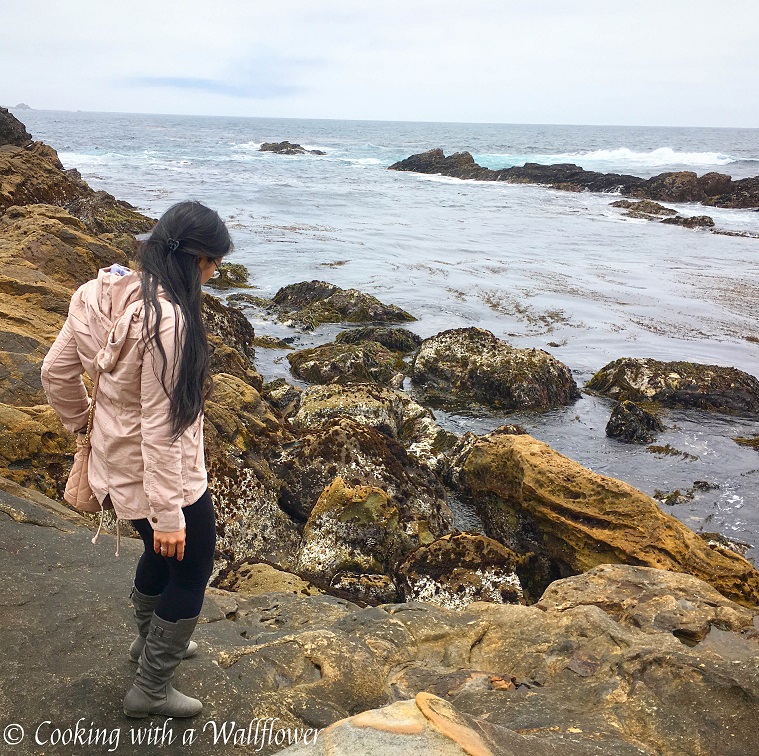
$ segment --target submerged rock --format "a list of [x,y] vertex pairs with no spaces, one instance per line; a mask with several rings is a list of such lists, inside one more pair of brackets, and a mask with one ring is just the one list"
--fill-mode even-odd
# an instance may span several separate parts
[[671,208],[668,208],[658,203],[648,200],[634,201],[622,199],[609,204],[613,207],[626,209],[629,211],[624,214],[633,217],[668,216],[672,216],[677,215],[677,211]]
[[515,348],[483,329],[471,327],[444,331],[424,341],[412,362],[411,373],[414,386],[426,402],[450,407],[472,402],[507,410],[541,410],[567,405],[581,396],[568,368],[543,350]]
[[606,426],[606,435],[626,442],[647,444],[653,442],[656,433],[664,431],[666,426],[654,415],[628,400],[623,400],[616,405],[612,411],[610,418]]
[[340,383],[371,382],[400,388],[404,379],[404,364],[400,358],[378,342],[368,341],[355,344],[344,344],[332,343],[297,351],[287,356],[292,372],[295,376],[311,383],[322,384]]
[[593,376],[585,388],[620,401],[626,400],[655,402],[668,407],[722,412],[748,417],[755,417],[759,412],[759,381],[755,377],[735,368],[687,362],[665,362],[643,358],[620,358],[606,365]]
[[483,437],[456,458],[457,480],[462,491],[475,505],[485,525],[486,533],[518,553],[534,552],[544,565],[542,572],[533,565],[528,572],[520,571],[524,586],[534,595],[539,594],[554,577],[564,577],[586,571],[600,564],[626,563],[688,573],[708,582],[726,597],[747,606],[759,607],[759,571],[745,559],[728,551],[710,548],[703,540],[675,518],[663,512],[652,498],[625,483],[590,471],[528,435],[497,434]]
[[682,226],[688,228],[711,228],[715,226],[714,220],[710,216],[703,215],[699,216],[682,217],[681,216],[666,218],[661,221],[662,223]]
[[294,155],[302,154],[325,155],[325,152],[317,149],[311,150],[305,148],[298,144],[294,144],[287,141],[276,143],[262,143],[258,151],[273,152],[277,154]]
[[460,609],[473,601],[485,601],[497,603],[521,603],[523,593],[515,568],[523,560],[512,551],[489,537],[477,534],[458,533],[446,535],[413,551],[398,567],[397,571],[405,600],[410,601],[427,601],[454,609]]
[[630,175],[588,171],[574,164],[541,165],[533,163],[497,170],[485,168],[476,163],[469,152],[462,152],[446,157],[441,149],[435,149],[414,155],[389,166],[389,170],[410,171],[486,181],[499,181],[548,185],[556,189],[571,191],[616,192],[628,196],[668,202],[697,202],[718,207],[751,208],[759,207],[759,177],[755,177],[733,180],[730,176],[713,172],[699,176],[693,171],[668,172],[646,179]]

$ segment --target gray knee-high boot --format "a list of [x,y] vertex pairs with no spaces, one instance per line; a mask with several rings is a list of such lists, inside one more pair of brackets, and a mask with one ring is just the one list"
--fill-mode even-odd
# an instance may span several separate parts
[[143,717],[153,714],[157,714],[170,717],[193,717],[202,710],[202,703],[198,700],[185,695],[174,689],[171,684],[175,670],[183,658],[185,650],[199,617],[179,620],[174,623],[162,619],[154,614],[150,624],[149,630],[143,650],[139,660],[137,674],[133,685],[123,701],[123,708],[126,715],[132,717]]
[[[154,610],[161,595],[152,596],[140,593],[134,585],[129,593],[133,603],[135,620],[138,628],[139,635],[132,643],[129,650],[131,661],[138,662],[143,649]],[[198,646],[194,641],[190,641],[184,653],[184,658],[189,658],[197,652]]]

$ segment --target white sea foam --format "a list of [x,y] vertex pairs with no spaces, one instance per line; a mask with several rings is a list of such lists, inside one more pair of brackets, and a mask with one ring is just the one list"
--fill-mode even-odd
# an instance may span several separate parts
[[742,160],[726,154],[715,152],[692,152],[678,151],[666,146],[649,151],[636,151],[626,147],[611,149],[602,149],[586,152],[517,155],[513,154],[483,154],[475,156],[476,161],[489,167],[496,168],[515,165],[521,165],[526,162],[545,164],[574,163],[586,168],[612,169],[619,170],[652,169],[672,167],[713,168],[739,162]]
[[560,155],[554,156],[563,159],[618,163],[644,167],[652,167],[673,165],[704,166],[726,165],[737,161],[732,157],[718,152],[680,152],[668,147],[663,147],[647,152],[639,152],[623,147],[618,149],[608,150],[596,150],[591,152]]

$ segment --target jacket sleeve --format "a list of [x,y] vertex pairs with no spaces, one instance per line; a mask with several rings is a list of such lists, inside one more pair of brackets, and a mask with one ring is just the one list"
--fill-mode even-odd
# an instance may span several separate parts
[[84,370],[79,356],[72,326],[68,318],[55,341],[43,361],[41,372],[42,386],[49,403],[59,416],[64,426],[71,432],[82,432],[86,430],[90,401],[82,376]]
[[182,448],[181,439],[173,440],[169,418],[170,406],[169,394],[173,386],[181,352],[180,346],[184,337],[183,319],[180,313],[167,303],[163,305],[159,335],[166,354],[165,391],[160,379],[163,366],[163,359],[154,342],[144,349],[141,373],[141,424],[142,440],[141,445],[144,469],[144,489],[150,505],[150,522],[154,530],[162,532],[179,531],[185,527],[185,518],[182,510],[183,502]]

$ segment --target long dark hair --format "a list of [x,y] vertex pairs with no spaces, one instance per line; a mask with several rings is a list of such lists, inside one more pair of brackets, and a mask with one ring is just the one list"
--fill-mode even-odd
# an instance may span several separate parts
[[[148,349],[158,349],[163,361],[160,380],[170,400],[170,416],[171,430],[175,441],[194,422],[203,408],[209,373],[209,350],[206,332],[202,319],[201,273],[197,260],[201,257],[219,260],[231,251],[233,246],[228,230],[218,213],[196,201],[186,201],[174,205],[163,214],[148,238],[140,244],[137,259],[142,271],[142,295],[146,313],[144,321]],[[185,330],[179,365],[171,366],[176,378],[170,392],[166,384],[167,356],[159,335],[162,312],[158,297],[158,285],[163,287],[167,297],[180,310],[184,320]]]

